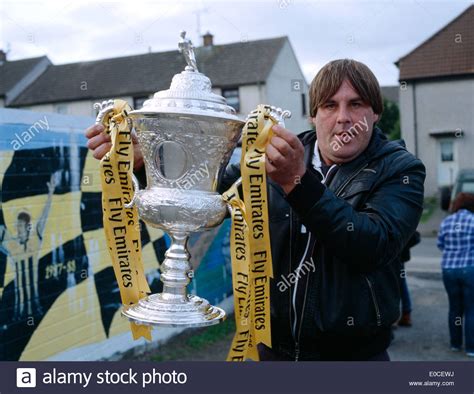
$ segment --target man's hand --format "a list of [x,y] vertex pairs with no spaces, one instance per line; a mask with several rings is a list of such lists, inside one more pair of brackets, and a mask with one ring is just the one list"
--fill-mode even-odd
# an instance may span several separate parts
[[[104,126],[100,124],[95,124],[86,130],[85,134],[88,139],[87,147],[93,152],[93,157],[99,160],[110,150],[111,146],[111,139],[110,135],[104,132]],[[134,170],[140,169],[143,165],[143,156],[141,152],[139,147],[138,140],[134,132],[132,130],[132,140],[134,151]]]
[[298,138],[293,133],[278,125],[272,127],[274,135],[267,146],[266,151],[267,157],[266,166],[266,170],[271,179],[277,183],[282,187],[286,194],[290,193],[306,172],[306,167],[304,161],[304,147]]

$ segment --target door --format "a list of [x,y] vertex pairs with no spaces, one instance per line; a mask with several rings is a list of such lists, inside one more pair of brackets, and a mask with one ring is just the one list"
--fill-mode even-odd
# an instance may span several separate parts
[[437,155],[438,157],[437,161],[438,163],[437,170],[438,186],[440,187],[453,185],[458,170],[458,166],[456,148],[455,142],[453,138],[444,138],[438,140],[438,151]]

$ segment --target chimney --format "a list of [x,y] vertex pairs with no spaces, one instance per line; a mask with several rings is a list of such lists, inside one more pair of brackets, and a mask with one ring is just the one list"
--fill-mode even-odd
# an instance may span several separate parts
[[209,32],[206,33],[206,34],[202,36],[203,38],[203,45],[204,47],[213,46],[213,35]]
[[2,64],[7,61],[7,53],[2,49],[0,49],[0,64]]

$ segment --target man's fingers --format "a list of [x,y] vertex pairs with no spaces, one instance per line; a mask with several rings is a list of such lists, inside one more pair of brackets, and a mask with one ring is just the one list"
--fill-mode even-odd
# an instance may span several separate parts
[[293,148],[296,149],[300,147],[301,143],[296,135],[291,132],[283,127],[279,125],[274,125],[272,128],[274,134],[283,139]]
[[279,151],[281,155],[286,157],[290,155],[291,155],[293,149],[289,143],[284,139],[278,136],[273,136],[271,140],[269,145],[273,146],[275,148]]
[[104,126],[101,124],[94,124],[94,125],[86,129],[85,136],[89,139],[103,132],[104,130]]
[[276,171],[276,167],[268,160],[266,160],[265,165],[266,170],[267,174],[271,174],[275,172]]
[[275,167],[282,163],[284,160],[284,158],[282,154],[273,145],[269,144],[266,148],[266,153],[268,161]]
[[111,140],[109,135],[102,133],[90,138],[87,143],[87,147],[92,150],[94,150],[101,145],[107,142],[110,142]]
[[139,142],[135,131],[133,130],[132,129],[131,135],[132,139],[132,143],[134,144],[138,144]]
[[108,142],[109,143],[105,143],[96,148],[93,152],[93,157],[99,160],[111,149],[112,144]]

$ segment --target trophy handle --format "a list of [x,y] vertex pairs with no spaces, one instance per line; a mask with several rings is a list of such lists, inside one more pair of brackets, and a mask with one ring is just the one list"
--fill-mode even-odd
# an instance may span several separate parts
[[108,126],[109,120],[114,108],[114,100],[106,100],[104,101],[95,103],[93,106],[94,109],[98,110],[98,112],[95,123],[97,124],[101,124],[105,127],[107,128]]
[[[111,115],[113,114],[114,108],[114,100],[103,100],[105,101],[95,103],[93,106],[94,109],[98,110],[98,112],[95,123],[98,124],[102,124],[106,128],[108,128]],[[137,193],[139,189],[139,183],[137,179],[132,172],[132,182],[134,189],[134,194],[132,198],[129,203],[123,205],[126,209],[131,208],[134,206]],[[130,117],[126,120],[132,130]]]
[[134,189],[134,193],[132,198],[129,203],[125,204],[124,205],[125,208],[131,208],[134,206],[137,194],[137,193],[139,190],[139,183],[135,175],[132,172],[132,181]]
[[[283,110],[282,108],[273,106],[268,106],[268,112],[266,116],[270,117],[281,126],[285,128],[285,121],[283,121],[287,118],[291,118],[292,114],[291,111],[287,110]],[[256,112],[257,114],[258,109],[256,109],[250,112],[245,120],[247,122],[250,116],[255,114]]]
[[[274,106],[270,106],[270,110],[268,114],[271,117],[277,122],[280,126],[285,127],[285,121],[283,121],[287,118],[291,118],[292,115],[290,110],[283,110]],[[242,182],[242,177],[240,177],[234,182],[233,186],[237,187],[237,188],[241,186]],[[246,121],[248,120],[250,115],[256,112],[257,111],[252,111],[247,117]]]

